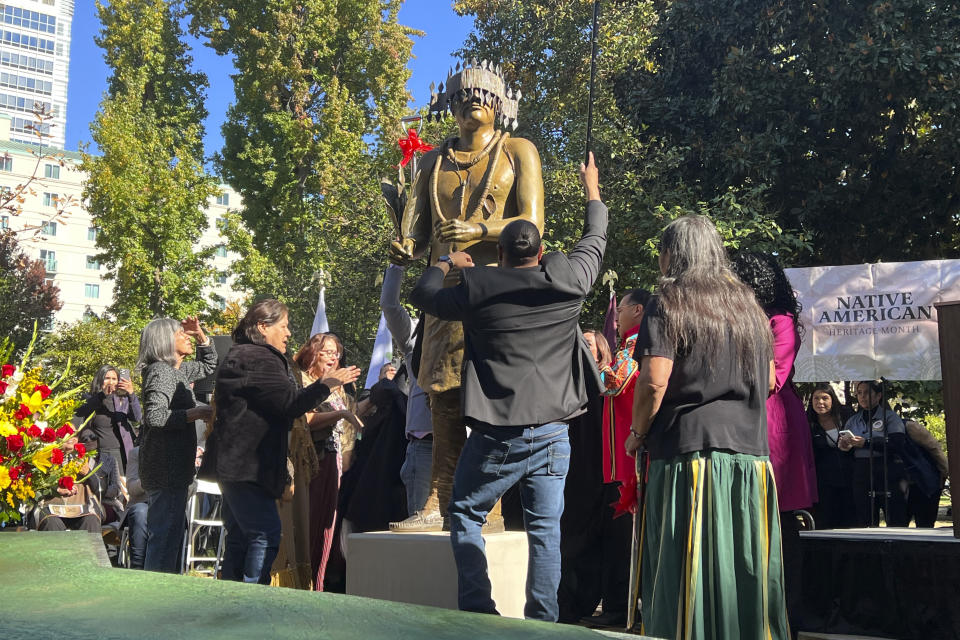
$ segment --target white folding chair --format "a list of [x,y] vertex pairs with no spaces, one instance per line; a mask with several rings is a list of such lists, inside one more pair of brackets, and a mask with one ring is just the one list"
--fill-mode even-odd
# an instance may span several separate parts
[[[183,551],[183,573],[194,571],[205,573],[212,573],[212,577],[218,578],[221,567],[224,548],[225,530],[222,519],[200,518],[199,509],[202,495],[209,495],[222,496],[218,484],[209,481],[197,480],[196,490],[189,498],[187,508],[187,526],[184,538]],[[197,535],[205,529],[218,530],[218,539],[215,556],[205,555],[196,555]],[[209,568],[198,568],[198,565],[213,565]]]

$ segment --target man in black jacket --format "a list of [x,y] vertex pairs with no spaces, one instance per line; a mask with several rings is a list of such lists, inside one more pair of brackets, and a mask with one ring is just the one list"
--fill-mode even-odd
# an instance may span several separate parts
[[[437,265],[426,270],[410,298],[416,306],[443,320],[462,320],[466,342],[462,379],[464,419],[472,429],[457,466],[449,511],[451,537],[459,578],[458,601],[461,610],[495,613],[480,528],[491,508],[510,487],[519,482],[530,552],[527,581],[526,618],[557,621],[557,589],[560,576],[559,521],[563,508],[563,490],[570,452],[566,421],[584,411],[589,392],[599,393],[599,381],[594,361],[577,325],[582,303],[599,272],[606,244],[607,208],[600,202],[596,166],[591,162],[580,170],[588,202],[583,236],[569,256],[557,252],[544,256],[537,226],[523,219],[509,223],[499,237],[499,267],[474,266],[470,255],[460,252],[441,257]],[[444,289],[442,281],[451,268],[462,270],[459,285]]]

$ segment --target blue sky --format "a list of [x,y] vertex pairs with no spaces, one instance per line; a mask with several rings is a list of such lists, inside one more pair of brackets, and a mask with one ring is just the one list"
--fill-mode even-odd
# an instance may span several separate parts
[[[406,0],[399,14],[400,23],[425,32],[425,37],[415,39],[411,64],[412,75],[407,87],[414,97],[413,106],[424,106],[429,99],[429,83],[441,81],[455,61],[451,53],[459,48],[472,28],[472,19],[457,16],[448,0]],[[93,0],[77,0],[72,26],[71,63],[68,90],[66,150],[77,150],[79,143],[91,141],[89,127],[106,87],[108,70],[103,61],[102,50],[93,42],[100,29]],[[212,50],[198,42],[191,41],[196,68],[205,72],[210,80],[206,104],[210,115],[206,122],[205,150],[208,156],[221,148],[220,128],[228,106],[233,101],[233,85],[229,75],[233,71],[230,59],[217,56]]]

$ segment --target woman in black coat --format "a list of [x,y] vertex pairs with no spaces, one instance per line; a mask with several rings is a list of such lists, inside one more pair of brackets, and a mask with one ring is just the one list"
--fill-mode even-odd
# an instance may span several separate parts
[[339,369],[301,390],[293,379],[285,353],[289,333],[287,307],[275,299],[266,299],[252,306],[233,332],[234,343],[217,374],[215,393],[216,416],[214,430],[205,452],[215,469],[224,499],[223,518],[227,535],[222,574],[224,579],[265,584],[270,583],[270,569],[278,551],[281,534],[281,523],[276,504],[288,482],[286,462],[289,431],[295,418],[314,408],[328,396],[331,388],[353,381],[360,375],[356,367]]
[[120,472],[125,473],[128,451],[134,446],[134,434],[132,423],[139,423],[142,419],[142,410],[128,373],[122,378],[117,368],[110,365],[103,365],[97,372],[82,405],[75,411],[74,423],[78,426],[94,414],[86,428],[99,442],[99,451],[110,455],[120,466]]
[[827,383],[818,383],[812,393],[807,411],[810,426],[816,467],[819,500],[815,510],[816,529],[831,529],[852,527],[855,521],[855,509],[853,489],[853,454],[849,445],[844,442],[840,434],[844,421],[841,414],[841,405],[832,387]]

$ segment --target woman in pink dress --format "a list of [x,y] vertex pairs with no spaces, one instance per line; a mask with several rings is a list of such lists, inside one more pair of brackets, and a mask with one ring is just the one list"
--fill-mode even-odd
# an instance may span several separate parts
[[740,279],[754,290],[758,302],[769,318],[772,333],[776,384],[766,403],[769,450],[777,488],[781,519],[784,573],[788,614],[795,629],[800,625],[800,578],[802,571],[798,521],[792,511],[810,509],[818,500],[815,464],[811,435],[803,404],[793,385],[794,362],[801,340],[799,319],[800,305],[785,273],[774,257],[768,254],[746,253],[740,255],[734,263],[734,269]]
[[768,315],[773,336],[774,360],[776,372],[776,386],[766,402],[770,456],[777,485],[780,512],[808,509],[817,501],[816,476],[811,436],[803,404],[793,385],[793,364],[801,342],[799,319],[800,306],[786,276],[774,257],[766,254],[748,253],[739,256],[733,265],[738,277],[754,290],[758,302]]

